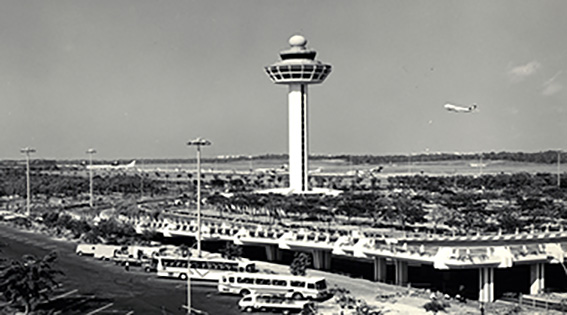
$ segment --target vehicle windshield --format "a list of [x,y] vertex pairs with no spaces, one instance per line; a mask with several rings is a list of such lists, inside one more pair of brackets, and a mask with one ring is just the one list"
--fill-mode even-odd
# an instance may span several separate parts
[[323,290],[327,288],[326,283],[326,281],[325,280],[321,280],[316,282],[316,289],[319,290]]
[[251,263],[253,264],[248,264],[246,267],[246,272],[255,272],[257,271],[255,265],[256,264]]

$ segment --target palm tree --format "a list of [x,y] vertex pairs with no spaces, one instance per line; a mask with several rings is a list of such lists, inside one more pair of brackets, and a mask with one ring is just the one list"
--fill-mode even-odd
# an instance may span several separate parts
[[55,281],[57,276],[64,273],[56,269],[52,268],[52,264],[57,258],[56,252],[52,252],[41,258],[37,258],[31,255],[27,255],[23,257],[23,261],[13,261],[0,271],[0,293],[8,300],[10,305],[17,306],[23,306],[25,314],[28,314],[37,304],[43,298],[48,298],[48,294],[59,284]]

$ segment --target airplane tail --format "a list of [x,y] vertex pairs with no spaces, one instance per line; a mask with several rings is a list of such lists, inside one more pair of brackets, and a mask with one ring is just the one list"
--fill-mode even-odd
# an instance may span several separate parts
[[477,108],[477,104],[475,103],[473,104],[471,104],[473,105],[468,108],[472,111],[473,111]]
[[128,164],[116,166],[115,168],[120,169],[126,169],[133,168],[135,166],[136,160],[134,160]]

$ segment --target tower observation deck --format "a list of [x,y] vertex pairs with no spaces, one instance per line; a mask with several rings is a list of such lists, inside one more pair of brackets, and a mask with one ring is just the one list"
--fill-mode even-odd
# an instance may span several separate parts
[[279,53],[281,60],[264,68],[266,72],[272,81],[277,84],[285,84],[289,86],[288,98],[289,116],[289,180],[291,193],[306,193],[310,191],[308,184],[308,147],[307,84],[321,84],[331,72],[332,67],[315,59],[316,51],[306,48],[307,41],[302,35],[294,35],[289,40],[290,48]]

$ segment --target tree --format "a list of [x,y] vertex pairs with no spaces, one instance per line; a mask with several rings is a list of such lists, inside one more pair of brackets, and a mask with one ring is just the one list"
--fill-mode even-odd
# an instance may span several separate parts
[[220,250],[222,256],[227,259],[232,260],[238,258],[242,256],[242,247],[235,244],[231,242],[227,242],[224,248]]
[[296,252],[294,256],[295,256],[290,266],[290,271],[292,275],[301,276],[305,276],[307,267],[311,265],[311,257],[309,254],[302,252],[300,253]]
[[411,223],[420,222],[424,220],[425,213],[422,209],[421,203],[420,202],[410,198],[409,196],[402,194],[401,195],[395,196],[393,200],[393,205],[395,210],[394,217],[399,221],[402,230],[405,230],[406,223]]
[[424,308],[426,312],[431,312],[434,314],[436,314],[441,311],[444,312],[447,310],[445,309],[449,307],[449,304],[443,301],[435,300],[433,300],[423,305],[423,309]]
[[433,208],[430,211],[425,217],[433,226],[433,233],[436,234],[438,226],[443,226],[447,222],[451,220],[454,215],[454,211],[446,207],[437,205]]
[[27,255],[23,257],[23,261],[14,260],[0,272],[0,293],[8,300],[10,305],[24,307],[25,315],[34,309],[42,298],[47,298],[49,293],[58,285],[56,277],[64,273],[51,267],[57,258],[56,252],[52,252],[42,258],[37,258],[31,255]]

